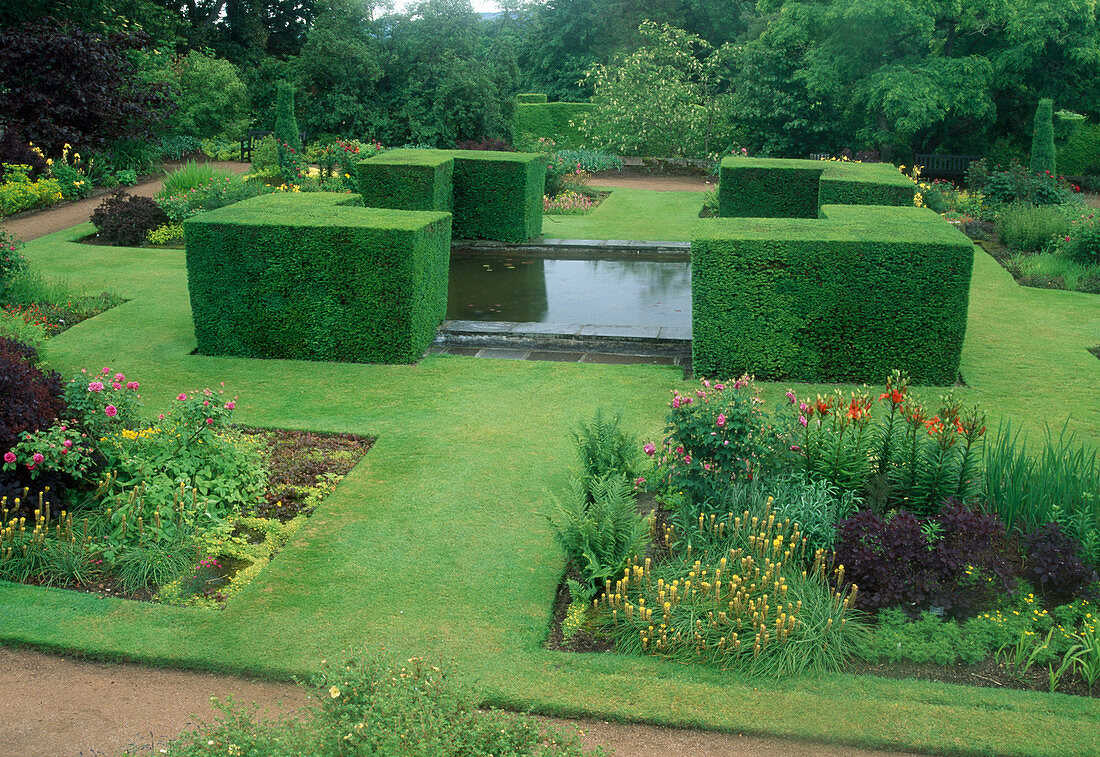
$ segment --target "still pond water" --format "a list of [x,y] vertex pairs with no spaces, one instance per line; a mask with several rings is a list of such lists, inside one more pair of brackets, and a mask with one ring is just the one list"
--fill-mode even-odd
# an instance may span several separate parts
[[619,326],[658,326],[689,327],[691,322],[691,278],[689,261],[636,259],[591,260],[451,256],[447,319],[456,320],[504,321]]

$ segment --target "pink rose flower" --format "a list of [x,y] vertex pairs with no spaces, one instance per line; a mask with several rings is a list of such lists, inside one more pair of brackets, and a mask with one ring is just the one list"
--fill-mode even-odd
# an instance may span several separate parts
[[716,425],[720,428],[726,426],[727,417],[723,414],[718,414],[716,421]]
[[206,418],[205,421],[207,425],[212,425],[214,422],[213,418]]
[[40,453],[34,453],[32,457],[33,462],[36,464],[43,462],[44,456]]
[[225,408],[231,410],[235,409],[235,404],[233,401],[229,401],[225,403]]
[[97,392],[103,391],[104,387],[103,383],[98,381],[94,382],[90,382],[88,386],[88,391]]
[[111,385],[114,390],[120,390],[122,387],[120,383],[116,381],[111,383]]
[[113,405],[108,405],[105,409],[105,413],[108,417],[112,417],[116,416],[118,412],[117,408]]
[[656,448],[653,443],[648,443],[643,446],[643,450],[647,456],[652,457],[655,453]]
[[110,373],[110,369],[108,367],[104,367],[102,370],[102,372],[104,375],[108,375]]
[[137,390],[139,387],[139,383],[135,381],[131,381],[126,383],[126,388],[132,390]]
[[4,458],[5,463],[13,463],[17,460],[15,453],[11,451],[5,453]]
[[119,382],[120,382],[126,379],[125,378],[124,374],[120,373],[116,373],[114,377],[114,381]]
[[67,449],[71,447],[72,445],[72,441],[67,439],[62,442],[62,446]]
[[184,393],[182,393],[178,395],[176,399],[179,401],[184,401],[187,399],[187,395]]

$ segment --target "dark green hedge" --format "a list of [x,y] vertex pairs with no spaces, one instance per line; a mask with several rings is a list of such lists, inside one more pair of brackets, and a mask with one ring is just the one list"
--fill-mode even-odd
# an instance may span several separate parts
[[879,205],[913,207],[917,187],[915,183],[899,171],[897,167],[888,163],[859,163],[839,161],[825,161],[825,168],[822,174],[818,198],[818,206],[833,205]]
[[1100,125],[1089,123],[1082,123],[1074,127],[1066,141],[1058,151],[1057,156],[1057,166],[1059,173],[1068,176],[1082,176],[1092,174],[1100,174]]
[[594,112],[595,106],[590,103],[557,102],[553,103],[535,103],[518,101],[515,107],[512,126],[514,140],[518,141],[524,138],[548,138],[554,140],[559,149],[581,148],[585,146],[585,139],[578,127],[584,114]]
[[716,219],[699,223],[691,241],[693,310],[693,369],[699,374],[724,378],[750,372],[759,378],[814,382],[882,382],[893,368],[905,370],[917,384],[947,385],[956,382],[966,324],[973,253],[972,242],[930,210],[911,207],[824,206],[821,219]]
[[335,193],[286,194],[276,192],[191,218],[184,223],[189,289],[198,348],[202,354],[354,362],[413,363],[424,354],[446,312],[451,215],[439,212],[401,211],[358,207],[361,198]]
[[507,242],[523,242],[541,235],[543,215],[543,194],[545,183],[546,162],[544,156],[531,153],[514,153],[490,151],[446,151],[455,158],[454,177],[454,237],[471,239],[492,239]]
[[764,217],[817,218],[819,206],[834,204],[912,206],[916,185],[892,165],[849,162],[729,157],[722,161],[720,168],[719,201],[719,215],[723,217]]
[[548,99],[546,94],[538,93],[521,93],[516,95],[516,103],[547,103]]
[[[538,154],[496,151],[480,151],[396,149],[359,163],[362,189],[369,189],[367,177],[378,185],[409,196],[424,198],[428,194],[416,180],[423,174],[407,172],[408,167],[454,163],[450,175],[453,191],[451,203],[454,236],[460,238],[523,242],[541,235],[543,212],[542,194],[544,189],[546,165],[544,157]],[[372,191],[364,194],[364,204],[387,201]],[[442,190],[434,191],[435,202],[441,202]],[[392,172],[396,178],[382,179],[384,172]]]
[[416,150],[392,150],[360,162],[357,166],[357,186],[366,207],[408,210],[429,210],[450,212],[453,204],[452,184],[454,159],[440,151]]

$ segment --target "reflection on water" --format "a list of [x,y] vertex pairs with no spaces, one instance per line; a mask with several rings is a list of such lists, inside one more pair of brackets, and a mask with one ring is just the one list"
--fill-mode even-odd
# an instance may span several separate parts
[[690,326],[691,316],[690,261],[619,260],[585,260],[517,259],[451,256],[448,303],[448,319],[584,324],[608,326]]

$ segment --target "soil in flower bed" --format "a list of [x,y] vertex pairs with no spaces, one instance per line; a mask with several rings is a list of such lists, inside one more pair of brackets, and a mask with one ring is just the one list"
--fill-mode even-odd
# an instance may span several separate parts
[[[264,501],[243,515],[278,519],[285,522],[300,514],[309,516],[341,478],[354,467],[374,443],[374,437],[362,437],[349,434],[328,434],[293,430],[238,427],[243,433],[263,437],[269,446],[268,459],[270,474]],[[61,585],[61,588],[148,602],[154,598],[155,591],[147,589],[131,592],[124,590],[120,582],[109,577],[82,584]],[[220,577],[226,578],[245,566],[226,563],[216,571]]]
[[[1005,688],[1046,692],[1050,692],[1050,674],[1047,667],[1037,664],[1024,673],[1017,672],[998,662],[993,655],[974,665],[961,664],[944,666],[931,663],[898,662],[894,663],[876,663],[859,660],[850,662],[845,672],[874,675],[887,678],[904,679],[908,678],[991,688]],[[1080,677],[1067,672],[1058,683],[1056,692],[1070,695],[1100,697],[1100,685],[1095,685],[1091,693]]]
[[37,303],[26,305],[8,305],[3,308],[6,312],[22,317],[25,321],[42,325],[48,337],[55,336],[83,321],[89,319],[125,302],[125,300],[110,292],[105,291],[100,294],[70,297],[63,304]]

